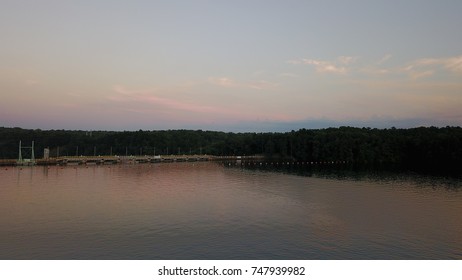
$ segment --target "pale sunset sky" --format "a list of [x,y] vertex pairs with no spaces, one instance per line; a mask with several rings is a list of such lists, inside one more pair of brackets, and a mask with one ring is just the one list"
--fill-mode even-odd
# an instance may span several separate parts
[[217,0],[162,1],[148,0],[0,0],[0,126],[48,129],[125,130],[196,129],[230,131],[285,131],[302,128],[317,128],[343,125],[373,127],[462,126],[462,1],[456,0],[298,1],[244,0],[223,1]]

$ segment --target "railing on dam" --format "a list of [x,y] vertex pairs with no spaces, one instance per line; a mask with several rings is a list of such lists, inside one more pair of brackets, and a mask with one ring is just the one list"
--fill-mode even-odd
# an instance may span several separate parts
[[0,166],[30,165],[80,165],[85,164],[87,165],[98,164],[138,163],[146,163],[169,162],[185,162],[221,160],[228,160],[246,158],[256,158],[254,157],[246,157],[236,156],[232,157],[226,156],[226,157],[207,155],[157,155],[155,156],[144,155],[140,156],[70,156],[52,157],[45,159],[37,159],[33,162],[20,162],[15,159],[0,159]]
[[221,161],[231,165],[282,165],[302,165],[328,165],[347,164],[347,161],[301,161],[277,159],[268,159],[261,155],[243,156],[224,156],[202,155],[159,155],[155,156],[143,155],[141,156],[66,156],[43,159],[36,159],[33,164],[22,164],[16,160],[12,159],[6,159],[0,160],[0,166],[33,165],[99,165],[122,164],[147,163],[180,162],[214,161]]

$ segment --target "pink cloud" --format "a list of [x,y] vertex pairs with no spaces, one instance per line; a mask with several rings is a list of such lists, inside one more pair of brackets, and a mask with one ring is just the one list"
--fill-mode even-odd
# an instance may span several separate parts
[[114,101],[131,101],[139,103],[146,103],[177,110],[192,112],[207,113],[214,113],[223,112],[223,109],[211,106],[207,106],[198,104],[190,103],[174,99],[156,96],[156,90],[130,90],[125,88],[121,86],[114,86],[114,91],[120,95],[108,97]]
[[[110,101],[114,104],[106,104],[111,108],[117,107],[119,112],[126,112],[127,116],[131,118],[136,114],[141,118],[150,118],[157,121],[161,120],[166,122],[187,123],[192,124],[203,123],[203,124],[220,122],[221,123],[231,123],[262,120],[281,121],[293,120],[292,117],[280,111],[272,111],[265,110],[265,106],[255,107],[248,104],[238,102],[233,104],[212,104],[210,100],[185,100],[186,95],[179,92],[172,93],[172,91],[156,89],[130,89],[123,86],[117,85],[113,87],[112,95],[106,97]],[[266,82],[258,82],[253,86],[258,87],[267,87]],[[169,96],[164,95],[168,92]]]
[[[173,98],[169,98],[160,96],[163,92],[157,89],[129,89],[123,86],[117,85],[113,87],[113,94],[106,98],[114,103],[122,110],[126,112],[140,114],[148,116],[150,115],[158,119],[173,120],[181,122],[192,123],[196,122],[209,123],[217,121],[224,122],[251,121],[260,119],[281,120],[287,120],[291,117],[274,112],[268,113],[258,109],[252,110],[241,108],[239,104],[235,105],[210,105],[197,102],[191,102]],[[266,86],[265,82],[261,85],[257,83],[255,86]]]

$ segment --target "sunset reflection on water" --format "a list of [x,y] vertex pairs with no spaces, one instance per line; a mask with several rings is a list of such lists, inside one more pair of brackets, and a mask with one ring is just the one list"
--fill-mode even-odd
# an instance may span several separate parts
[[426,185],[419,177],[395,179],[373,180],[365,178],[360,180],[311,177],[241,168],[227,168],[217,163],[207,162],[189,163],[141,164],[128,165],[9,168],[0,171],[0,258],[5,259],[228,259],[242,258],[263,259],[461,259],[462,245],[462,192],[452,189],[434,187],[434,182]]

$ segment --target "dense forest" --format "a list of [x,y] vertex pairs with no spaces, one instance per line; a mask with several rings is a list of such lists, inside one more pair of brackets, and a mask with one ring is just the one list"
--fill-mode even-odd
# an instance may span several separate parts
[[0,159],[18,158],[19,140],[27,147],[34,141],[36,158],[42,157],[44,148],[50,148],[50,156],[103,155],[203,154],[216,155],[262,155],[273,158],[283,158],[301,161],[343,161],[360,164],[398,164],[432,168],[447,167],[460,170],[462,165],[462,127],[423,127],[408,129],[380,129],[345,127],[321,129],[304,129],[283,133],[231,133],[197,130],[131,131],[116,132],[112,131],[83,131],[24,129],[2,127],[0,131]]

